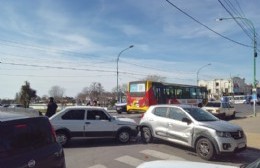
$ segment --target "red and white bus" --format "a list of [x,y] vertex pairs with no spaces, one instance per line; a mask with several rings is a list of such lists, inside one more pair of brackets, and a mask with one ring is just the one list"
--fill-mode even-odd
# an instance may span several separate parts
[[207,91],[206,87],[201,87],[193,85],[176,84],[148,81],[132,81],[134,82],[129,82],[128,86],[127,95],[127,112],[135,111],[138,112],[145,112],[151,105],[160,104],[191,104],[196,106],[200,103],[204,103],[207,99]]

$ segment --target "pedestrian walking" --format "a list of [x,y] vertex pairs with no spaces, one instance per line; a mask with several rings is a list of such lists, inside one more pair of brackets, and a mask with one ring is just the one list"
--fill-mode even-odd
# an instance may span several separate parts
[[50,96],[49,101],[46,114],[47,117],[50,117],[55,114],[58,106],[57,105],[55,102],[53,97],[51,97]]

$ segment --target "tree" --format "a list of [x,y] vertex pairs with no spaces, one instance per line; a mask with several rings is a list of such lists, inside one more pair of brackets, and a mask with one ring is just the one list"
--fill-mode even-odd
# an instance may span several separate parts
[[19,95],[20,99],[20,103],[26,108],[28,108],[30,103],[31,99],[37,96],[36,93],[36,91],[32,89],[31,90],[30,83],[26,81],[25,80],[25,85],[22,85],[21,90]]
[[90,85],[90,86],[88,90],[89,92],[89,97],[93,100],[99,100],[101,95],[104,93],[104,89],[102,85],[100,84],[102,83],[94,82]]
[[94,82],[88,87],[83,88],[83,89],[77,96],[78,101],[82,102],[83,103],[88,103],[84,101],[87,99],[87,98],[92,101],[97,100],[95,101],[100,101],[102,100],[103,102],[104,96],[104,89],[102,85],[100,84],[102,83]]
[[65,89],[60,87],[60,86],[55,85],[57,86],[52,86],[50,90],[49,89],[49,93],[50,97],[52,97],[57,101],[61,101],[64,95],[65,91]]
[[166,78],[167,77],[163,77],[158,75],[149,75],[142,80],[148,80],[156,82],[165,82]]
[[[127,84],[121,84],[123,85],[119,85],[118,88],[120,97],[119,100],[125,99],[127,98],[124,98],[126,94],[127,90]],[[117,87],[114,87],[112,90],[112,92],[115,98],[117,97]]]

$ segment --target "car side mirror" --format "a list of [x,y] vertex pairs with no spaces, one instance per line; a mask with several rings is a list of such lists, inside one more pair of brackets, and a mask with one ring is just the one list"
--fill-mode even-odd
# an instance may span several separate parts
[[192,123],[192,122],[188,117],[187,119],[186,117],[182,119],[182,122],[186,122],[188,125]]

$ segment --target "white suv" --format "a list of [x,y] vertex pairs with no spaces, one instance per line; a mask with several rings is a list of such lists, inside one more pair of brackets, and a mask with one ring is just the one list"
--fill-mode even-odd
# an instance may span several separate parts
[[71,138],[78,137],[106,137],[115,138],[121,142],[124,143],[128,142],[131,138],[131,136],[136,136],[138,133],[138,125],[133,119],[127,118],[120,118],[112,117],[104,108],[91,106],[74,106],[72,107],[68,107],[57,113],[50,118],[50,121],[54,128],[57,136],[57,141],[64,146],[67,145]]
[[205,160],[209,160],[213,159],[215,155],[223,153],[232,153],[240,151],[246,149],[247,144],[246,137],[241,127],[230,123],[226,121],[220,120],[211,114],[207,112],[200,108],[194,106],[188,105],[154,105],[149,108],[143,116],[140,121],[141,138],[143,142],[147,143],[152,142],[153,138],[157,138],[194,148],[199,156]]
[[211,101],[209,102],[204,106],[201,108],[211,113],[215,116],[221,119],[229,118],[234,119],[235,117],[235,109],[234,107],[230,105],[231,104],[227,102],[215,101]]

